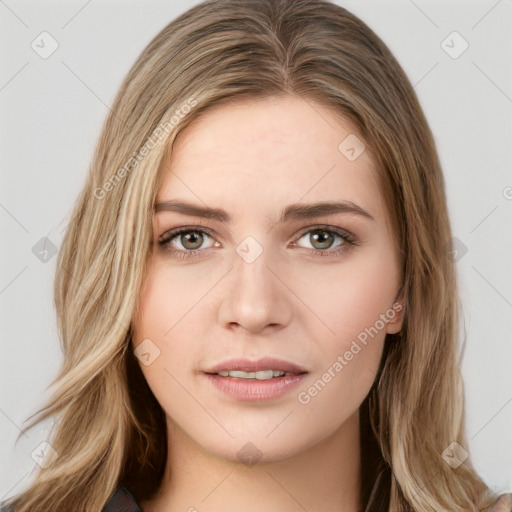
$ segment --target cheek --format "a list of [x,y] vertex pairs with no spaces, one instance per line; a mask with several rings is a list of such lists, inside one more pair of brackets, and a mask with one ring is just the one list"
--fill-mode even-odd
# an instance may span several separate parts
[[381,252],[376,250],[354,258],[342,265],[327,265],[318,272],[312,273],[303,272],[297,283],[296,293],[311,310],[315,314],[308,317],[310,325],[316,319],[317,327],[325,334],[324,338],[329,339],[328,346],[332,346],[334,350],[342,350],[348,342],[375,326],[384,333],[385,327],[380,318],[393,304],[398,286],[398,273],[391,254],[387,255],[385,249]]
[[354,412],[366,396],[374,381],[380,364],[386,331],[386,318],[391,319],[395,313],[390,309],[393,303],[398,284],[398,273],[391,254],[384,250],[373,252],[352,260],[350,264],[325,267],[314,276],[301,276],[299,293],[305,304],[311,304],[315,314],[302,317],[307,320],[304,326],[309,333],[309,338],[315,340],[316,351],[320,355],[314,376],[302,389],[303,393],[298,402],[320,413],[329,409],[329,403],[340,404],[327,413],[334,419],[342,420],[345,414]]
[[149,364],[145,364],[143,359],[139,357],[139,366],[153,394],[167,415],[172,415],[187,407],[185,398],[178,382],[184,382],[184,372],[180,373],[185,366],[189,367],[190,350],[187,350],[187,343],[174,343],[177,338],[176,334],[182,326],[180,320],[186,313],[183,309],[183,302],[178,299],[184,295],[173,292],[174,286],[164,286],[163,281],[150,273],[141,293],[140,300],[139,314],[133,324],[133,335],[132,344],[135,351],[140,344],[139,353],[144,353],[148,345],[155,355],[151,360]]
[[188,301],[186,297],[187,287],[176,282],[176,275],[172,281],[166,278],[165,271],[161,266],[156,265],[151,267],[141,289],[138,314],[133,323],[133,348],[135,349],[143,342],[149,344],[146,340],[150,340],[149,345],[157,356],[149,365],[140,364],[141,369],[156,397],[160,401],[159,390],[164,389],[171,384],[172,379],[168,372],[175,373],[172,360],[182,361],[188,355],[183,344],[174,344],[177,346],[171,346],[186,317]]
[[183,391],[179,384],[187,379],[191,370],[197,366],[197,353],[202,351],[200,344],[204,342],[204,325],[210,322],[211,309],[205,297],[211,287],[211,273],[201,269],[194,270],[194,276],[190,271],[181,271],[155,259],[150,267],[140,293],[139,312],[133,322],[133,350],[145,340],[151,340],[151,345],[158,356],[148,365],[140,364],[141,370],[157,399],[168,412],[180,403]]
[[[325,435],[329,435],[342,425],[357,412],[375,380],[376,374],[383,349],[383,340],[375,338],[368,347],[356,347],[340,353],[333,354],[323,369],[300,389],[297,398],[299,413],[297,417],[306,417],[319,422]],[[350,360],[346,357],[350,353]]]
[[162,261],[155,259],[150,268],[141,290],[138,316],[134,322],[135,340],[141,340],[146,337],[153,337],[163,343],[169,342],[186,323],[190,324],[190,318],[197,314],[197,310],[201,309],[204,297],[211,286],[211,278],[204,270],[197,267],[192,271],[182,271],[178,268],[167,265]]

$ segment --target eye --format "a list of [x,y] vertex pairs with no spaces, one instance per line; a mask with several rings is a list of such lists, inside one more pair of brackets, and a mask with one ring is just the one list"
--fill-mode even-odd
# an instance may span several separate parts
[[212,239],[212,236],[208,229],[193,227],[187,227],[185,226],[167,231],[158,238],[158,245],[162,247],[169,248],[173,253],[173,255],[184,255],[185,257],[213,246],[215,243],[211,244],[207,247],[202,247],[206,239],[208,238]]
[[[181,258],[198,257],[201,253],[206,253],[209,248],[216,246],[220,246],[219,242],[213,240],[213,232],[207,228],[195,226],[184,226],[167,231],[158,237],[158,245],[163,249],[171,252],[171,256]],[[351,246],[359,245],[354,236],[348,232],[340,228],[332,226],[318,226],[303,233],[297,241],[292,243],[292,247],[302,247],[297,244],[304,239],[310,246],[305,248],[310,250],[311,254],[315,256],[336,256],[350,249]],[[210,244],[205,247],[204,244],[210,238]]]
[[[352,246],[357,245],[357,242],[353,235],[342,229],[332,226],[319,226],[304,233],[299,239],[299,241],[303,239],[310,244],[314,255],[326,256],[337,255],[344,251],[348,250]],[[297,242],[292,245],[297,246]]]

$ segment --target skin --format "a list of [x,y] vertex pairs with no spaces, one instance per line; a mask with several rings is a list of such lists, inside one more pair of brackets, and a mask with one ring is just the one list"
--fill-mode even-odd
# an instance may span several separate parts
[[[145,512],[242,510],[246,511],[277,510],[284,512],[311,510],[356,512],[359,502],[359,407],[373,384],[387,334],[399,331],[403,322],[399,312],[353,356],[307,404],[298,402],[298,393],[307,391],[350,347],[354,339],[396,303],[400,282],[400,268],[389,216],[378,187],[378,176],[368,150],[351,162],[337,148],[355,129],[323,106],[292,96],[259,100],[242,100],[210,110],[179,135],[164,174],[156,201],[181,200],[226,210],[233,218],[231,223],[188,216],[172,211],[154,213],[152,254],[140,297],[140,311],[134,322],[133,348],[147,338],[161,353],[148,365],[140,364],[144,376],[167,416],[168,460],[163,482],[156,497],[140,504]],[[264,356],[277,357],[303,366],[309,371],[303,384],[277,399],[261,402],[243,402],[226,396],[210,385],[202,370],[227,359],[238,357],[257,359]],[[278,224],[281,208],[292,203],[331,201],[352,201],[374,218],[347,212]],[[214,234],[188,240],[184,232],[163,248],[158,245],[159,236],[179,226],[208,226]],[[334,233],[319,242],[311,231],[324,224],[349,231],[358,242],[354,246]],[[235,250],[247,236],[252,236],[264,251],[249,264]],[[236,454],[250,441],[262,456],[255,465],[247,465]],[[172,254],[194,249],[204,252],[184,260]],[[342,252],[333,254],[344,243]]]

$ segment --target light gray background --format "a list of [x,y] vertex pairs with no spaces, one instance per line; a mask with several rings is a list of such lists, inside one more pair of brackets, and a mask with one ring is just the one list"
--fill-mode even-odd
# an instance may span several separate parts
[[[35,464],[31,454],[47,435],[47,428],[35,428],[24,433],[16,447],[14,442],[26,418],[42,405],[61,361],[60,347],[55,324],[52,296],[55,257],[44,264],[31,250],[42,237],[48,237],[58,248],[75,199],[81,189],[103,120],[126,73],[146,44],[171,20],[198,1],[141,1],[71,0],[55,2],[0,0],[0,101],[1,157],[0,220],[2,231],[0,279],[1,351],[0,436],[0,501],[27,487]],[[461,241],[458,265],[467,339],[462,368],[466,393],[467,427],[471,458],[487,483],[500,492],[512,489],[512,270],[512,0],[447,1],[417,0],[384,1],[350,0],[338,2],[363,19],[389,45],[413,83],[434,132],[445,174],[454,234]],[[43,60],[30,45],[44,30],[50,33],[60,46],[51,56]],[[452,55],[463,47],[457,36],[444,40],[456,30],[470,46],[458,59]]]

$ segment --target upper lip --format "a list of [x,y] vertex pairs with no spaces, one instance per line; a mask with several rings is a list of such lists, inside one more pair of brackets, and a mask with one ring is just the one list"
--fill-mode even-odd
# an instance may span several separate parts
[[307,370],[303,367],[294,363],[281,359],[270,357],[264,357],[256,360],[244,359],[241,358],[226,360],[215,365],[204,371],[204,373],[214,374],[223,371],[237,371],[254,372],[268,370],[274,370],[294,374],[300,374],[307,373]]

